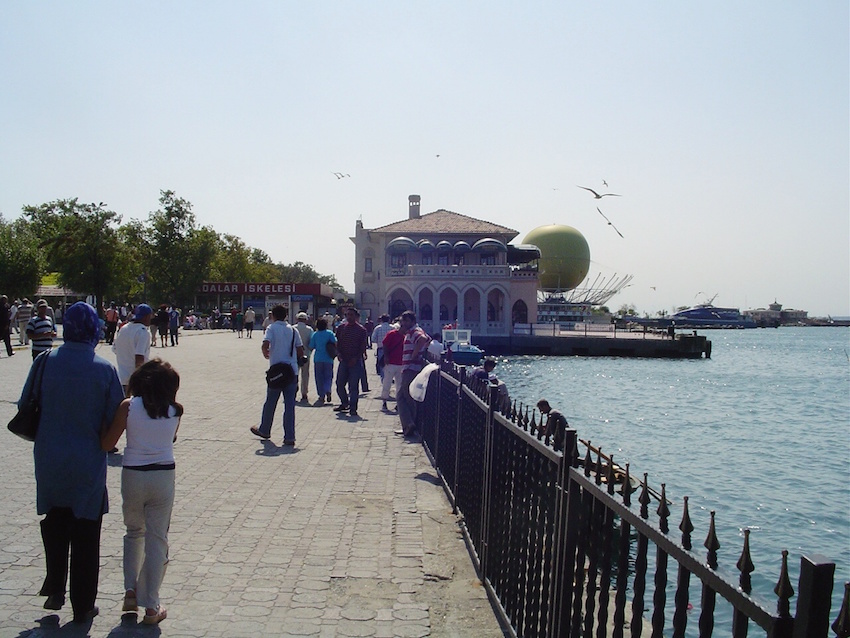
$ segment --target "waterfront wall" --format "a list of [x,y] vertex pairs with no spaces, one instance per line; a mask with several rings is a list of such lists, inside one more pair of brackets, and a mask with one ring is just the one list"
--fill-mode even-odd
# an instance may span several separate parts
[[[750,575],[754,570],[749,551],[749,536],[746,532],[740,558],[734,570],[718,565],[714,515],[704,542],[705,552],[694,550],[686,497],[678,526],[681,534],[670,534],[671,506],[662,483],[660,492],[651,488],[646,477],[635,483],[628,466],[619,469],[612,459],[590,449],[580,458],[578,436],[558,414],[552,425],[529,406],[502,403],[490,384],[466,377],[464,369],[444,361],[439,372],[433,373],[421,412],[424,443],[453,505],[462,518],[462,529],[479,575],[511,635],[536,637],[640,635],[645,623],[653,636],[715,636],[715,615],[720,614],[718,634],[745,636],[750,626],[758,626],[769,636],[792,638],[828,636],[835,565],[820,557],[800,557],[800,576],[795,593],[788,574],[788,553],[784,551],[773,602],[765,603],[751,595]],[[844,604],[831,628],[835,636],[850,636],[850,585],[845,586]],[[694,617],[689,612],[691,606],[700,609]],[[791,602],[796,596],[796,610],[792,615]]]

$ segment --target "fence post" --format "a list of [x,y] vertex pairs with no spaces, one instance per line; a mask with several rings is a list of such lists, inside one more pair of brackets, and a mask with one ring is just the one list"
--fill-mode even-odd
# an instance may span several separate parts
[[454,479],[452,487],[452,492],[454,496],[453,503],[453,514],[458,514],[457,503],[457,495],[460,451],[460,444],[461,438],[460,434],[462,419],[462,398],[463,388],[466,378],[466,367],[461,365],[459,382],[456,400],[457,401],[455,431],[455,442],[456,446],[454,458],[455,467],[454,468]]
[[834,579],[835,563],[829,562],[824,556],[814,554],[811,558],[802,555],[793,638],[826,638],[829,627],[829,618]]
[[498,387],[489,384],[487,419],[485,425],[484,454],[481,500],[482,504],[481,521],[481,551],[479,556],[482,574],[487,574],[487,565],[489,538],[489,525],[490,515],[489,508],[491,481],[491,469],[493,446],[493,428],[495,408],[498,396]]

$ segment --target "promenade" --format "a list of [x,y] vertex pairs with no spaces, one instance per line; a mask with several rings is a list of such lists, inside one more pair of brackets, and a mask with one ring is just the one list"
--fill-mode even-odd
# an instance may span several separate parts
[[[136,614],[122,614],[122,525],[120,488],[121,454],[110,455],[108,478],[111,511],[103,518],[99,611],[90,628],[72,624],[70,602],[58,613],[41,609],[45,598],[37,596],[45,570],[36,508],[31,446],[4,430],[0,450],[0,638],[55,636],[160,636],[169,637],[360,636],[391,637],[448,636],[503,637],[470,560],[450,506],[421,445],[409,444],[392,432],[399,425],[396,414],[382,412],[372,350],[368,363],[370,392],[360,397],[359,420],[336,414],[331,407],[299,404],[296,414],[296,447],[282,448],[282,403],[278,408],[271,442],[258,440],[247,428],[257,424],[265,395],[265,361],[260,352],[261,330],[250,341],[227,331],[182,333],[179,347],[152,348],[152,355],[170,361],[182,376],[178,398],[185,407],[176,445],[177,491],[170,533],[170,560],[161,595],[169,617],[157,627],[138,626]],[[5,425],[12,415],[32,359],[28,349],[18,349],[13,358],[0,357],[0,420]],[[97,353],[114,362],[110,346],[100,345]],[[311,378],[310,402],[318,398]]]

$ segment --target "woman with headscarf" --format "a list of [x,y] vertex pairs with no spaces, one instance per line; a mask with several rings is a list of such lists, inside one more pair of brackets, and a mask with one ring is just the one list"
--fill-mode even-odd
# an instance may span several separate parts
[[[110,424],[124,394],[115,369],[111,363],[95,354],[100,332],[100,323],[94,307],[79,301],[66,310],[63,323],[64,345],[38,356],[45,357],[40,390],[41,417],[34,445],[34,459],[37,488],[37,512],[46,516],[41,522],[41,531],[45,552],[47,574],[39,595],[47,596],[45,609],[58,610],[64,605],[70,553],[70,596],[74,622],[86,623],[99,613],[95,605],[98,583],[100,534],[103,514],[109,510],[106,485],[107,455],[100,446],[101,431]],[[32,369],[24,387],[21,402],[28,398],[34,375]]]

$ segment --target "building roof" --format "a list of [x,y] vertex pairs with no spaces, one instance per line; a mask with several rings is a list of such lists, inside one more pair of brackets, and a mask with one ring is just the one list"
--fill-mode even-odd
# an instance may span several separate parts
[[424,214],[417,218],[403,220],[370,230],[372,232],[412,235],[419,234],[432,236],[441,235],[508,235],[512,238],[519,234],[516,230],[496,224],[466,216],[458,213],[440,209],[431,213]]

